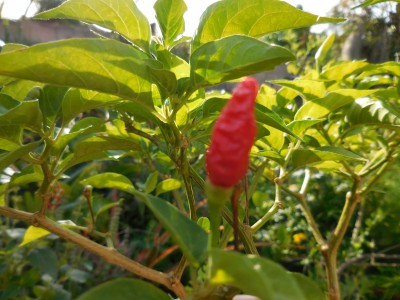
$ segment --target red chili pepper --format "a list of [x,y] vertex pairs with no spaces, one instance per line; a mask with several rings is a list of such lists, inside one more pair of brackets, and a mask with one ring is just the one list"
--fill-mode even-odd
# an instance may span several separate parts
[[206,155],[206,166],[210,182],[215,186],[226,187],[231,187],[237,184],[245,175],[247,171],[249,162],[249,153],[255,139],[256,133],[256,125],[254,113],[254,109],[255,101],[258,90],[258,82],[253,78],[248,78],[237,85],[230,100],[224,108],[216,122],[213,129],[209,148]]

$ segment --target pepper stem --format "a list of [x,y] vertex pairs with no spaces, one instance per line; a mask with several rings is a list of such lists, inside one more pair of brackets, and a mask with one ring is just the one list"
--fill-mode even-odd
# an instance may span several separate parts
[[226,202],[228,202],[231,197],[233,191],[233,187],[223,188],[225,187],[219,187],[214,185],[208,181],[207,181],[205,185],[205,191],[208,199],[208,203],[210,224],[210,228],[209,243],[208,245],[209,249],[218,247],[219,243],[220,236],[220,232],[219,230],[221,218],[222,210],[224,207]]

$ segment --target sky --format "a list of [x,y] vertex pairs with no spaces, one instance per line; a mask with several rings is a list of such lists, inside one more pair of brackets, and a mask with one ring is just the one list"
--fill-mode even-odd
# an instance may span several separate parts
[[[188,10],[185,15],[186,30],[184,35],[192,36],[198,24],[202,12],[211,4],[218,0],[185,0]],[[329,16],[329,10],[340,1],[338,0],[287,0],[285,1],[295,6],[301,4],[304,10],[311,13],[324,16]],[[0,0],[0,6],[3,1],[4,3],[3,11],[2,13],[4,18],[17,19],[24,14],[30,1],[28,0]],[[148,17],[150,22],[155,22],[153,6],[156,0],[136,0],[135,2],[141,11]],[[325,25],[319,25],[314,27],[314,31],[322,31]],[[31,9],[26,16],[33,16],[35,7],[31,7]]]

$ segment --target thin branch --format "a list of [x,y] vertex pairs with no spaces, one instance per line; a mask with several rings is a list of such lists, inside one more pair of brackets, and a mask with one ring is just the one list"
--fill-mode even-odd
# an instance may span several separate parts
[[176,281],[168,275],[144,266],[134,261],[123,255],[113,248],[108,248],[92,241],[70,230],[64,228],[60,226],[53,221],[39,214],[34,214],[21,211],[11,208],[0,206],[0,215],[25,222],[26,223],[46,230],[61,237],[102,258],[106,261],[112,264],[120,267],[148,280],[158,283],[175,292],[177,296],[181,298],[185,297],[184,289],[181,283]]

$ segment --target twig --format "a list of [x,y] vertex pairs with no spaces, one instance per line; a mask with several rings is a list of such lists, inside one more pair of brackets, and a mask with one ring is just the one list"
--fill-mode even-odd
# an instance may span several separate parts
[[102,258],[106,261],[112,264],[120,267],[148,280],[158,283],[164,286],[175,293],[179,298],[184,298],[186,294],[182,285],[180,282],[176,282],[173,278],[166,274],[144,266],[134,261],[123,255],[113,248],[108,248],[92,241],[70,230],[64,228],[60,226],[53,221],[37,213],[33,214],[11,208],[0,206],[0,215],[25,222],[26,223],[46,230],[61,237]]

